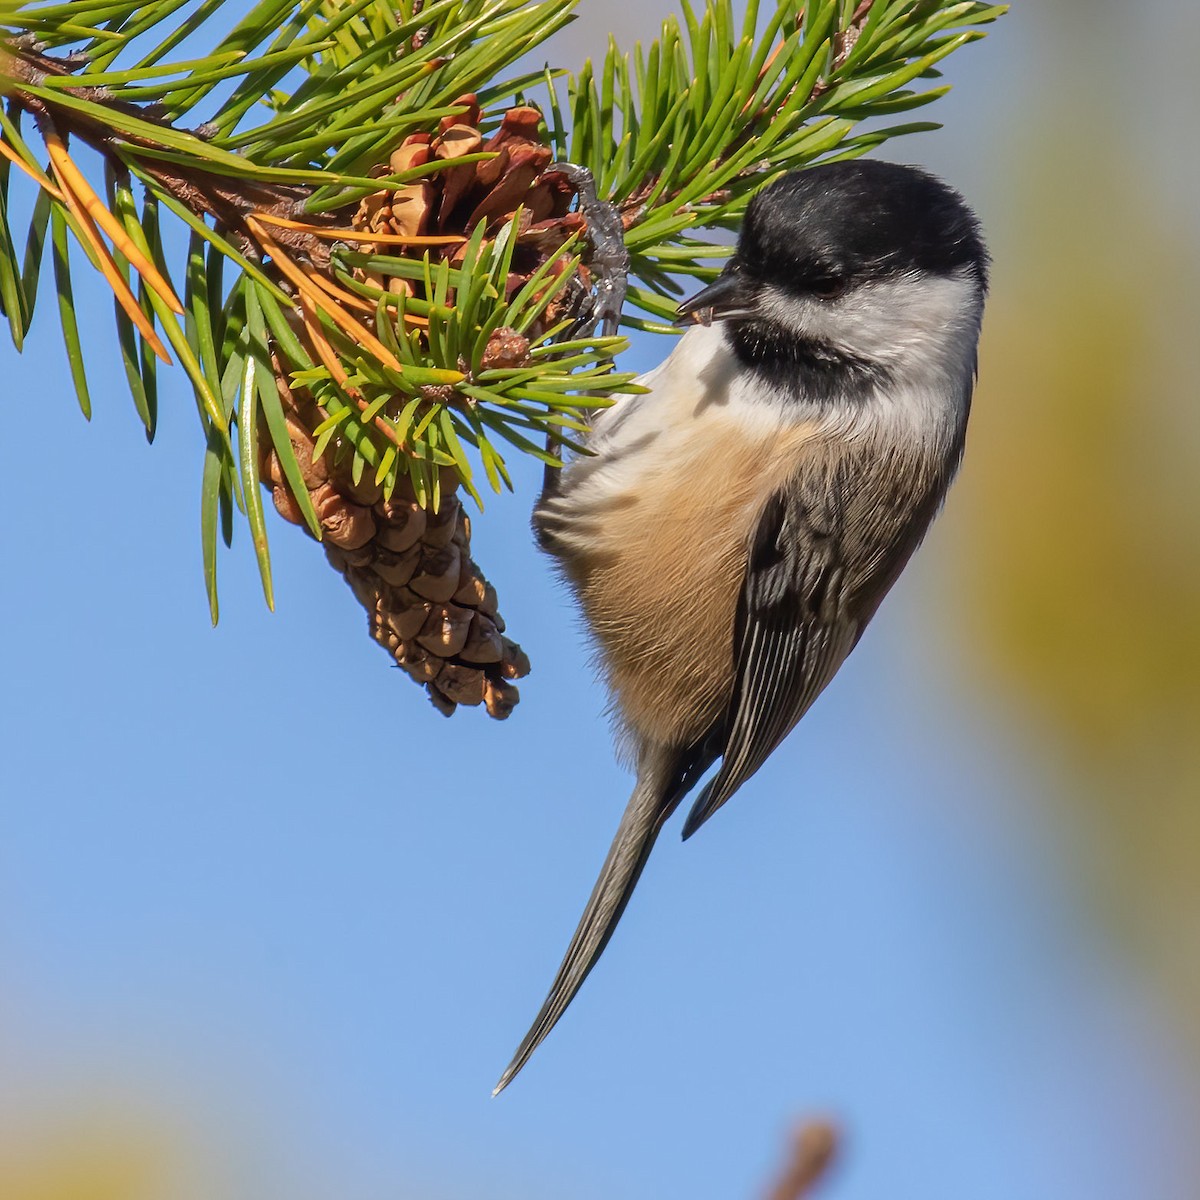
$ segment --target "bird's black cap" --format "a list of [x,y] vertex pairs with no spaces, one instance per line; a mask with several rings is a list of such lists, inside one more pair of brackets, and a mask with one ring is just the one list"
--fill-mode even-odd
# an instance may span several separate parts
[[819,165],[787,174],[761,191],[748,206],[736,256],[739,267],[753,277],[791,289],[832,279],[859,282],[911,272],[946,274],[965,267],[975,271],[981,285],[986,286],[987,258],[977,219],[956,191],[917,167],[875,160],[856,160]]

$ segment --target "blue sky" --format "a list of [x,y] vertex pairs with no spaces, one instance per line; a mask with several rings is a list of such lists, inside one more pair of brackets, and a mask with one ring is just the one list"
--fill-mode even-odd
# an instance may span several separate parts
[[[278,613],[266,612],[245,533],[221,559],[222,624],[210,630],[198,551],[200,451],[192,401],[177,379],[163,387],[158,442],[146,446],[109,344],[110,301],[80,273],[81,320],[92,345],[93,423],[78,418],[49,310],[23,356],[7,353],[7,521],[2,537],[0,745],[0,1109],[11,1132],[101,1108],[164,1124],[192,1148],[209,1195],[520,1200],[750,1196],[771,1172],[793,1119],[817,1111],[845,1123],[850,1144],[831,1196],[990,1200],[1184,1196],[1177,1181],[1200,1170],[1189,1135],[1199,1103],[1145,990],[1110,955],[1061,878],[1076,830],[1055,827],[1036,801],[1058,783],[1019,718],[929,666],[955,600],[936,567],[948,543],[936,530],[850,663],[768,767],[686,847],[668,830],[615,940],[568,1015],[514,1086],[498,1101],[488,1093],[540,1001],[603,856],[630,784],[614,761],[577,619],[526,532],[535,470],[476,522],[476,548],[535,667],[515,716],[503,725],[466,711],[444,721],[368,639],[361,610],[309,540],[271,519]],[[1030,34],[1014,19],[950,69],[959,89],[937,114],[950,128],[892,155],[926,159],[969,193],[989,226],[1004,227],[980,156]],[[14,417],[38,407],[54,420],[55,436],[17,439]],[[665,344],[645,339],[630,354],[639,367],[655,362]]]

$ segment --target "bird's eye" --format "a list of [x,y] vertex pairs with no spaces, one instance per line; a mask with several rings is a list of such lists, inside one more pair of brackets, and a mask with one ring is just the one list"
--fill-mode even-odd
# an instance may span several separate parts
[[846,291],[848,284],[844,276],[832,273],[815,276],[808,283],[808,287],[812,294],[823,300],[829,300],[838,298]]

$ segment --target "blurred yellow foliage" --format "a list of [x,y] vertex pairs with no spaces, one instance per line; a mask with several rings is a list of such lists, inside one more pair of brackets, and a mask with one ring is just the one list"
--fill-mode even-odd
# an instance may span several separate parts
[[0,1196],[5,1200],[160,1200],[168,1193],[165,1185],[172,1156],[164,1140],[154,1131],[142,1131],[130,1125],[113,1125],[100,1118],[53,1129],[23,1132],[21,1137],[10,1133],[0,1144]]
[[953,569],[962,572],[970,595],[964,610],[984,687],[999,684],[1067,767],[1075,783],[1054,799],[1069,805],[1085,877],[1107,923],[1156,975],[1200,1056],[1200,386],[1200,311],[1194,286],[1200,250],[1192,233],[1172,227],[1165,198],[1126,165],[1138,158],[1109,143],[1092,159],[1033,152],[1013,179],[1007,227],[998,245],[997,287],[986,324],[981,379],[964,477],[951,526],[959,537]]

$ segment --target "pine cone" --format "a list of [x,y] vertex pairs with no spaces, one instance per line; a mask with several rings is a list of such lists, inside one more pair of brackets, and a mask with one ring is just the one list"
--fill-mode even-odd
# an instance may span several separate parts
[[[357,485],[335,464],[332,449],[313,460],[314,440],[303,431],[319,422],[320,412],[305,392],[281,388],[294,449],[322,529],[326,559],[341,573],[368,615],[369,633],[410,677],[426,688],[435,707],[449,716],[459,704],[482,705],[498,720],[507,717],[520,697],[510,681],[527,675],[530,663],[521,648],[505,635],[496,592],[470,554],[470,520],[456,492],[458,480],[450,469],[441,469],[441,503],[436,513],[421,507],[407,478],[402,478],[389,499],[364,479]],[[276,507],[284,518],[305,528],[302,514],[273,450],[267,450],[260,468],[264,485],[270,486]]]
[[[370,634],[427,693],[437,709],[449,716],[459,704],[484,705],[490,717],[506,719],[520,698],[513,681],[529,673],[529,661],[518,645],[505,636],[495,591],[470,555],[470,523],[457,493],[459,481],[452,469],[439,468],[440,503],[435,512],[422,507],[403,474],[390,498],[366,474],[355,484],[336,437],[314,462],[314,430],[326,416],[306,390],[291,387],[276,358],[276,374],[291,441],[320,524],[327,560],[340,572],[367,613]],[[523,208],[506,293],[511,296],[552,256],[567,265],[560,247],[585,221],[570,209],[575,190],[562,174],[547,170],[554,156],[541,137],[540,113],[526,106],[510,109],[490,139],[479,130],[480,109],[474,96],[464,97],[465,114],[443,120],[435,133],[410,135],[375,172],[380,175],[484,150],[497,154],[490,160],[454,166],[405,187],[367,196],[349,219],[355,230],[411,236],[461,234],[461,240],[429,251],[457,265],[476,226],[485,221],[485,237],[493,237]],[[483,357],[484,370],[526,363],[531,340],[562,317],[563,305],[572,302],[567,288],[526,337],[504,327],[492,334]],[[303,514],[266,435],[261,477],[282,517],[303,527]],[[359,277],[379,288],[413,295],[419,283],[362,271]],[[454,403],[453,390],[444,389],[437,402]],[[580,287],[587,288],[586,272],[581,268]]]

